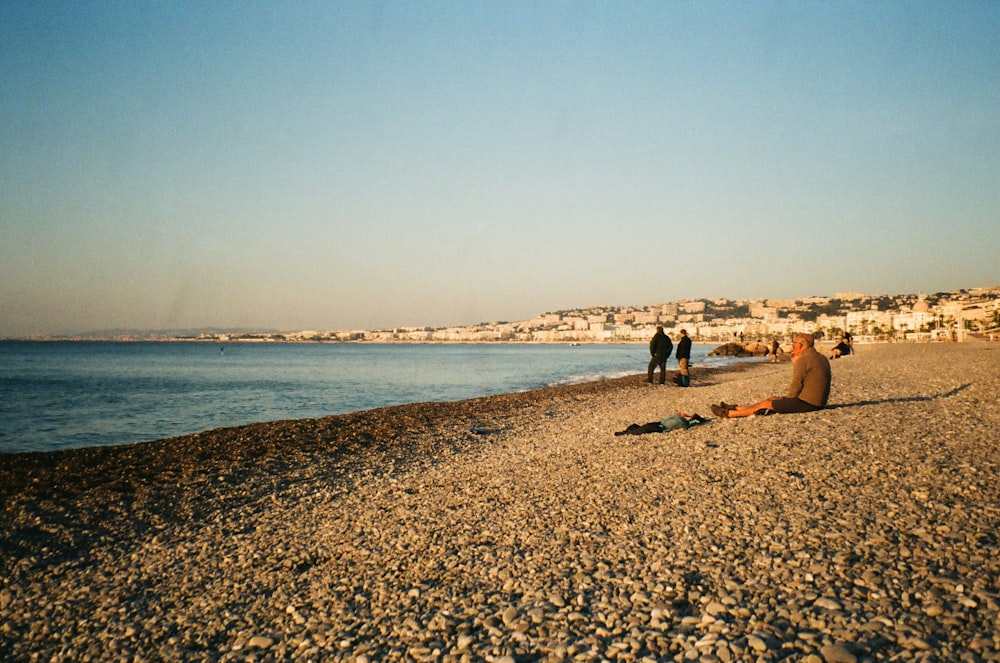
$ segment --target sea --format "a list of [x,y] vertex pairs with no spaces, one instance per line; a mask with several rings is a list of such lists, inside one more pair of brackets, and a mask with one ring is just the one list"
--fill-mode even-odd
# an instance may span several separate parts
[[[0,341],[0,454],[122,444],[166,438],[249,423],[319,417],[406,403],[448,401],[619,377],[646,372],[648,344],[410,344],[242,343],[222,345],[204,342],[58,342]],[[695,345],[692,350],[692,366],[723,366],[735,359],[706,356],[712,347]],[[676,359],[669,360],[668,369],[676,369]]]

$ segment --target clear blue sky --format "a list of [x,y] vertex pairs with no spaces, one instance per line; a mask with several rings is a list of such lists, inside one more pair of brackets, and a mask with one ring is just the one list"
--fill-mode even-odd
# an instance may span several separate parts
[[796,297],[858,290],[876,294],[930,292],[1000,284],[1000,2],[268,2],[5,2],[0,12],[0,335],[82,332],[95,329],[236,326],[290,330],[460,324],[529,318],[546,311],[599,304],[648,304],[698,297]]

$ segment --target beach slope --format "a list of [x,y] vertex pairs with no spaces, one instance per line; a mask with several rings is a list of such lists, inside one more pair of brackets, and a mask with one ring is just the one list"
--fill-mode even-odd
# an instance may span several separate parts
[[693,374],[691,389],[645,385],[640,376],[453,403],[408,405],[321,419],[260,424],[129,446],[0,456],[0,660],[345,660],[350,661],[729,660],[1000,660],[1000,346],[985,343],[863,346],[857,356],[834,361],[831,407],[818,413],[722,420],[667,434],[614,437],[613,432],[678,412],[708,414],[712,402],[748,402],[785,392],[791,365],[762,363],[740,371]]

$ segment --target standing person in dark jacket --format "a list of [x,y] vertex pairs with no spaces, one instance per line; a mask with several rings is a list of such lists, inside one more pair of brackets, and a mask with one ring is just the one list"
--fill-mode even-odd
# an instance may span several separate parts
[[662,325],[659,325],[655,334],[650,342],[650,349],[651,359],[648,365],[648,375],[647,382],[653,383],[654,370],[658,365],[660,370],[659,384],[665,384],[666,368],[666,362],[672,352],[673,346],[672,342],[664,332]]
[[685,387],[689,386],[690,379],[689,366],[692,341],[683,328],[680,332],[681,337],[677,346],[676,356],[679,363],[679,374],[677,382],[678,386]]

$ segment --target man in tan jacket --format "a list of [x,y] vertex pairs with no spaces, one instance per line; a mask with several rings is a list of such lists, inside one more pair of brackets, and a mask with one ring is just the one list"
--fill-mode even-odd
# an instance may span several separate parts
[[791,357],[793,364],[793,374],[786,397],[771,397],[753,405],[743,406],[729,405],[724,402],[710,407],[717,417],[731,418],[751,416],[757,414],[786,413],[799,413],[819,410],[827,405],[831,384],[831,373],[829,361],[815,349],[813,336],[809,334],[798,334],[794,339]]

